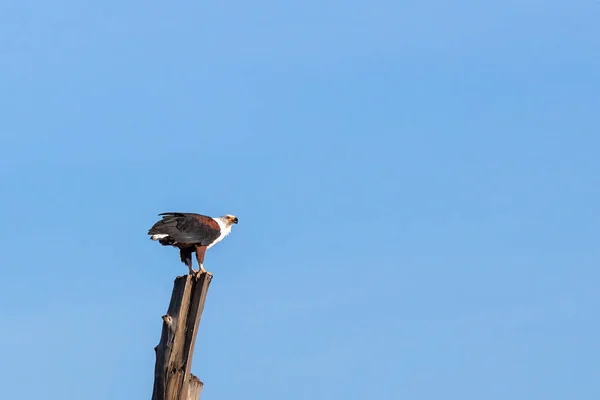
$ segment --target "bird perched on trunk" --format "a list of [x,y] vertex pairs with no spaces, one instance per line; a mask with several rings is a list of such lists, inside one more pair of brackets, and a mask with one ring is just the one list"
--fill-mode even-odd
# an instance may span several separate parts
[[156,240],[161,244],[165,246],[172,246],[180,249],[180,253],[181,261],[188,266],[190,273],[195,273],[192,264],[192,253],[196,252],[196,257],[200,271],[206,272],[203,266],[204,258],[206,250],[210,248],[225,238],[231,231],[233,224],[238,224],[238,218],[229,214],[219,217],[214,218],[209,216],[193,213],[166,212],[166,213],[157,214],[163,218],[156,222],[148,231],[151,240]]

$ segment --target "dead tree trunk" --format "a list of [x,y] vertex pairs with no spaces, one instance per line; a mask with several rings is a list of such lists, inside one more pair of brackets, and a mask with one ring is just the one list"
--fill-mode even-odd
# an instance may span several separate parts
[[200,319],[203,311],[207,292],[213,275],[205,273],[198,273],[175,278],[172,295],[167,314],[162,317],[163,321],[162,332],[160,342],[155,348],[156,355],[155,376],[152,400],[198,400],[203,386],[202,382],[190,373],[195,342]]

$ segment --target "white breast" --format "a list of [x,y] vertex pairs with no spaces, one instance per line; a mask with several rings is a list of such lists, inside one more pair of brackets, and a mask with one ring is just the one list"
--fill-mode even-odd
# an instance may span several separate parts
[[230,234],[231,230],[231,225],[228,225],[223,222],[220,218],[213,218],[219,225],[221,234],[220,235],[216,240],[207,247],[207,249],[209,249],[213,246],[218,243],[222,240],[228,235]]

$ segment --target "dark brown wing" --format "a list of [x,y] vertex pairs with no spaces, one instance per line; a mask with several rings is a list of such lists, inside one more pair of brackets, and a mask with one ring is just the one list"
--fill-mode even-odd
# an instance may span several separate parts
[[220,236],[220,228],[217,222],[211,217],[199,214],[189,213],[168,212],[159,214],[163,219],[154,224],[148,232],[149,235],[162,234],[167,234],[174,241],[178,243],[193,244],[208,245]]

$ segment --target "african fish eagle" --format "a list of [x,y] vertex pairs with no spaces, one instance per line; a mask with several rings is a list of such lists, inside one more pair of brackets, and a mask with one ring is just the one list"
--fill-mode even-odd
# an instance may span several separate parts
[[151,240],[156,240],[164,246],[172,246],[180,249],[180,253],[181,261],[188,266],[190,273],[196,273],[192,266],[192,253],[195,252],[197,261],[202,272],[206,272],[203,266],[204,258],[206,250],[218,243],[230,234],[233,224],[238,224],[238,218],[233,215],[227,214],[223,216],[214,218],[209,216],[193,213],[167,212],[165,213],[157,214],[163,218],[156,222],[148,231]]

